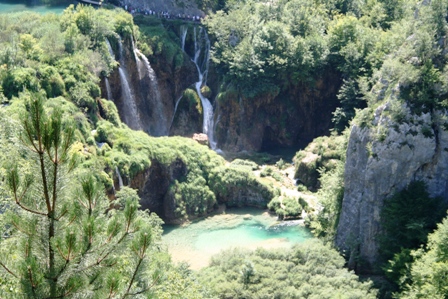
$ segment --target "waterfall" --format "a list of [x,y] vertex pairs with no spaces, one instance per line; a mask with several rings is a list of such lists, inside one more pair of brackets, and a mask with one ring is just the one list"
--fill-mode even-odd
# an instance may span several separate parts
[[164,110],[162,99],[159,88],[156,74],[154,70],[151,66],[146,56],[137,49],[135,49],[136,56],[142,58],[137,60],[141,64],[143,60],[143,65],[145,69],[145,74],[147,74],[149,78],[150,88],[151,102],[154,106],[153,120],[155,121],[153,130],[151,130],[151,134],[155,136],[165,136],[169,134],[168,122],[165,115]]
[[123,106],[123,114],[124,122],[131,128],[135,130],[141,129],[140,120],[135,100],[134,94],[133,94],[128,81],[128,76],[122,67],[118,67],[121,84],[122,96],[126,102]]
[[187,31],[188,27],[183,25],[180,27],[181,33],[181,47],[182,51],[185,51],[185,42],[187,34]]
[[217,143],[214,139],[213,110],[213,106],[207,98],[203,96],[201,92],[201,88],[205,83],[207,78],[210,48],[210,42],[207,34],[205,30],[200,26],[199,33],[199,37],[195,26],[194,31],[194,50],[195,50],[193,62],[195,64],[199,74],[199,81],[196,82],[195,85],[198,96],[200,97],[203,109],[203,131],[208,137],[210,145],[213,150],[216,150]]
[[142,129],[140,117],[138,111],[137,104],[134,93],[133,93],[129,83],[129,76],[126,67],[125,59],[123,51],[122,41],[120,39],[119,46],[119,51],[120,57],[119,59],[120,65],[118,69],[120,78],[123,104],[122,106],[123,114],[123,120],[131,129],[138,130]]
[[105,77],[105,82],[107,94],[107,100],[111,100],[113,99],[112,94],[110,83],[107,77]]
[[110,42],[106,37],[106,44],[110,55],[112,59],[115,59],[115,55],[111,46]]
[[170,126],[168,131],[170,131],[173,124],[176,113],[178,106],[179,103],[183,96],[183,93],[177,100],[175,104],[173,115],[171,121]]
[[[112,100],[113,98],[110,83],[108,77],[105,77],[105,83],[106,87],[107,97],[108,100]],[[112,60],[115,60],[115,55],[112,48],[110,43],[108,39],[106,37],[106,43],[110,56]]]
[[138,54],[139,53],[141,54],[137,48],[136,49],[135,44],[133,38],[131,38],[131,44],[135,60],[137,65],[137,69],[140,81],[141,80],[142,80],[144,76],[142,74],[142,70],[141,70],[143,66]]
[[118,167],[116,167],[115,170],[118,180],[119,186],[120,191],[123,187],[123,181],[120,173]]

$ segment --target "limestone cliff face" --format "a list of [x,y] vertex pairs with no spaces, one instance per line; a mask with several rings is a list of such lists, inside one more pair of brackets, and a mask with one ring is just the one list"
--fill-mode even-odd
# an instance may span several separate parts
[[340,80],[336,74],[329,72],[313,85],[299,85],[293,86],[274,97],[270,95],[263,95],[250,99],[244,98],[238,94],[226,95],[215,103],[216,108],[215,115],[215,135],[217,139],[219,148],[229,151],[239,151],[246,150],[257,151],[277,147],[303,146],[316,137],[327,134],[331,124],[332,113],[338,105],[336,94],[340,84]]
[[139,195],[141,199],[140,203],[142,209],[148,209],[159,215],[160,217],[168,222],[172,222],[176,220],[176,217],[174,213],[176,207],[173,199],[167,196],[170,185],[176,180],[178,180],[186,175],[188,171],[187,165],[180,159],[177,159],[169,165],[164,165],[157,160],[153,160],[150,168],[140,173],[131,180],[130,187],[139,190]]
[[336,245],[342,249],[359,254],[362,260],[367,262],[367,271],[375,271],[375,263],[378,258],[378,236],[381,231],[380,215],[385,199],[407,186],[411,181],[420,180],[426,182],[430,196],[441,196],[447,201],[448,197],[448,132],[443,129],[442,116],[441,112],[423,114],[419,116],[411,114],[408,108],[404,107],[404,117],[400,123],[392,120],[391,104],[387,103],[376,109],[372,127],[363,128],[356,125],[352,127],[347,152],[345,170],[345,190],[336,238]]

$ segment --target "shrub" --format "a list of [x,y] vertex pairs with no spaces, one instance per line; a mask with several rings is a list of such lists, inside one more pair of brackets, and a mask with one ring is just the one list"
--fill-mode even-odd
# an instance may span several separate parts
[[274,171],[272,167],[268,166],[267,166],[260,172],[260,176],[263,177],[271,176],[273,172]]
[[213,257],[210,266],[200,271],[199,276],[201,283],[211,288],[212,294],[219,298],[244,298],[248,299],[263,298],[356,298],[371,299],[376,298],[376,292],[372,287],[372,282],[360,282],[355,274],[346,270],[344,266],[345,261],[337,252],[328,245],[323,245],[319,240],[313,240],[296,246],[291,249],[268,250],[260,248],[252,252],[237,249],[227,250]]
[[404,189],[396,193],[390,198],[385,200],[381,215],[381,220],[383,232],[380,238],[380,246],[379,251],[384,263],[393,258],[397,253],[395,260],[385,267],[387,276],[398,283],[397,279],[403,274],[403,267],[407,266],[401,263],[402,267],[398,267],[398,261],[403,259],[403,254],[408,253],[405,249],[416,249],[427,242],[427,235],[435,229],[437,224],[442,218],[447,207],[441,207],[442,203],[441,198],[434,198],[430,197],[427,191],[425,183],[421,181],[413,181]]
[[232,166],[236,166],[245,167],[249,169],[250,170],[256,170],[260,167],[255,162],[248,160],[236,159],[232,161],[230,165]]

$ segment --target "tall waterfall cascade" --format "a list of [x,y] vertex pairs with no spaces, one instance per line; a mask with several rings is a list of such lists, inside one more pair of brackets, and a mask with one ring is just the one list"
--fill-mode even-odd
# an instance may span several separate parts
[[[169,132],[169,124],[167,119],[165,115],[163,103],[158,84],[157,76],[154,70],[151,66],[149,61],[145,55],[138,50],[140,49],[134,48],[134,52],[136,56],[137,66],[139,70],[140,81],[147,75],[149,79],[149,90],[151,98],[151,105],[154,110],[153,117],[153,125],[150,131],[151,135],[156,136],[167,136]],[[139,69],[143,68],[143,72]]]
[[123,187],[123,181],[120,173],[118,167],[116,167],[115,170],[118,180],[119,186],[120,191]]
[[[105,77],[105,82],[107,95],[107,99],[109,100],[113,100],[112,92],[110,84],[108,77]],[[112,48],[110,43],[108,39],[106,37],[106,42],[110,57],[113,60],[115,60],[115,55]]]
[[[200,97],[203,109],[203,133],[207,135],[209,140],[210,146],[213,150],[217,150],[217,143],[214,138],[214,113],[212,104],[201,92],[201,87],[206,84],[209,66],[210,50],[210,42],[206,30],[202,27],[198,28],[194,27],[194,56],[192,60],[198,70],[199,76],[199,80],[194,84],[198,95]],[[184,35],[186,38],[186,27],[181,27],[182,45],[182,49],[185,45]]]
[[106,77],[105,76],[105,81],[107,96],[107,100],[111,100],[113,99],[110,83],[108,78]]
[[123,109],[123,121],[131,128],[135,130],[141,130],[142,126],[135,96],[133,91],[130,86],[129,81],[129,75],[126,66],[124,52],[122,42],[120,39],[119,44],[119,61],[120,65],[118,69],[119,73],[122,94],[122,98],[124,102]]

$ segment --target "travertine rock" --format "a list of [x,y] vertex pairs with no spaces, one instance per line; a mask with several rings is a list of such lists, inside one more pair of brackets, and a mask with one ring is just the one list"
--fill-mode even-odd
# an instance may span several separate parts
[[336,244],[339,248],[352,252],[357,251],[363,261],[367,262],[367,268],[363,271],[373,271],[378,258],[378,236],[381,230],[380,214],[385,199],[407,186],[411,181],[418,180],[425,181],[431,196],[441,196],[448,200],[448,132],[443,129],[442,112],[437,112],[433,114],[412,115],[408,109],[403,107],[405,114],[403,123],[395,123],[390,116],[390,104],[385,104],[376,109],[373,126],[369,128],[362,128],[356,125],[352,127],[347,153],[345,169],[345,190],[339,224],[337,229]]

